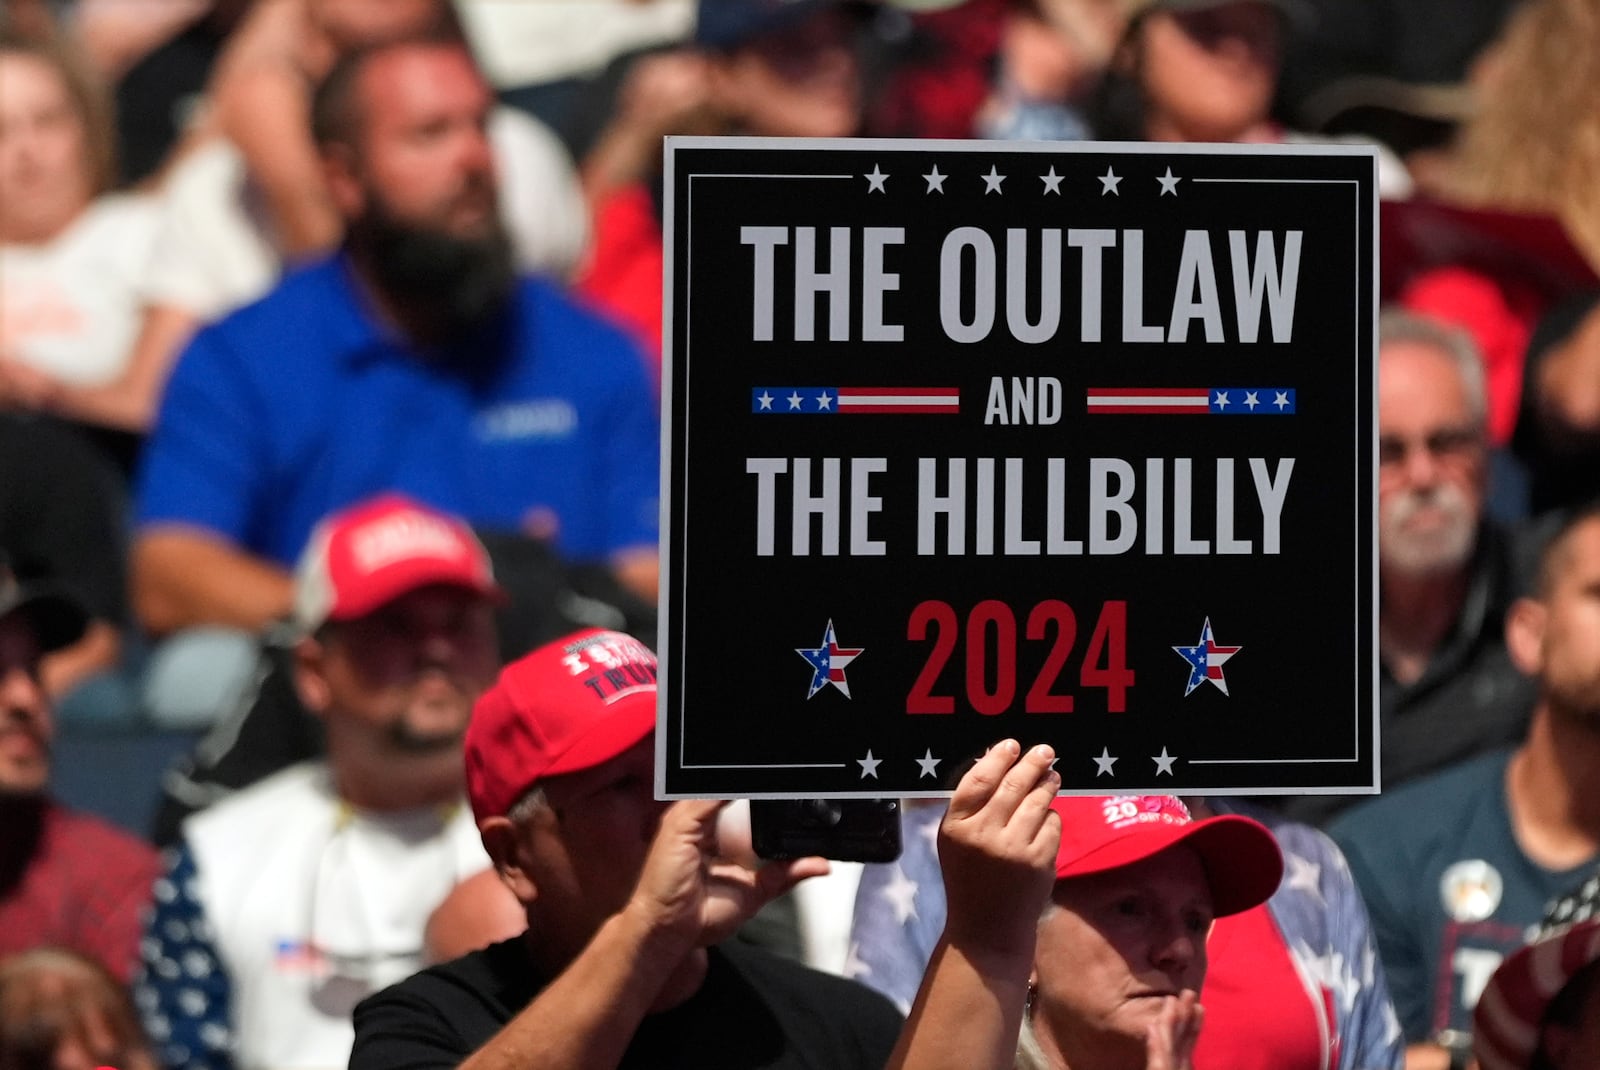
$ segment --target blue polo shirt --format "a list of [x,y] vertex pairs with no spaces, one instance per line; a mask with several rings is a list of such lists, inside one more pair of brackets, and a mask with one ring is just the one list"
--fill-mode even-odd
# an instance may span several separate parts
[[322,515],[381,491],[402,491],[486,529],[526,531],[554,517],[556,547],[571,560],[602,559],[621,549],[655,545],[658,536],[659,437],[655,395],[643,359],[623,333],[540,279],[523,279],[504,313],[471,336],[435,350],[419,350],[370,314],[342,255],[291,272],[269,295],[202,330],[180,357],[166,389],[155,427],[145,447],[138,489],[137,526],[178,523],[212,530],[250,552],[291,566]]

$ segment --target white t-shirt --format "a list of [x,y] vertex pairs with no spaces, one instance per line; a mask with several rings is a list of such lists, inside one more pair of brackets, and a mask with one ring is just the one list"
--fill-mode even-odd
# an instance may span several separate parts
[[[233,144],[220,138],[195,149],[174,166],[164,186],[162,219],[143,293],[150,303],[184,309],[204,321],[213,320],[264,295],[275,283],[284,265],[270,235],[264,205],[247,179],[245,160]],[[567,150],[549,129],[523,112],[499,106],[491,114],[488,131],[499,178],[501,211],[522,269],[566,277],[577,261],[588,238],[588,210]]]
[[354,1039],[350,1013],[356,1001],[422,968],[423,934],[428,916],[459,881],[490,866],[465,801],[446,811],[436,807],[394,814],[361,813],[342,803],[333,792],[326,762],[311,762],[289,768],[187,819],[183,831],[194,857],[201,899],[215,948],[231,978],[235,1064],[242,1070],[321,1070],[345,1066]]
[[0,244],[0,354],[20,360],[73,384],[90,385],[112,381],[123,371],[140,327],[142,308],[140,290],[159,220],[158,202],[146,195],[118,194],[98,198],[54,240],[42,245]]
[[685,41],[693,31],[697,6],[693,0],[654,0],[645,4],[632,0],[565,0],[561,3],[507,3],[502,0],[457,0],[456,5],[474,53],[491,82],[501,89],[594,75],[614,57],[638,48]]

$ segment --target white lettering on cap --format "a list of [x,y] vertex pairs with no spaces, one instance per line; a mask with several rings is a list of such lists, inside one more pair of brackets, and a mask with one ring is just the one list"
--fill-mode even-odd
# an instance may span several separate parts
[[386,517],[352,534],[352,553],[356,564],[364,572],[376,571],[401,560],[421,557],[454,559],[460,557],[462,548],[460,536],[450,525],[439,518],[412,512]]

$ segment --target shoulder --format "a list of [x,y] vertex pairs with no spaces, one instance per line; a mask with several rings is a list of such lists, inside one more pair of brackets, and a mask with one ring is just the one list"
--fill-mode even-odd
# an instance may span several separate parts
[[531,274],[520,277],[518,297],[522,310],[533,317],[531,325],[535,331],[544,334],[556,333],[582,335],[628,347],[627,337],[622,329],[602,313],[572,295],[555,282],[539,275]]
[[275,839],[284,833],[299,837],[306,829],[298,824],[312,815],[330,813],[336,802],[330,788],[326,763],[314,761],[291,766],[233,794],[188,818],[184,824],[185,835],[191,842],[224,839],[230,842],[248,842],[258,847],[264,839]]
[[151,241],[159,224],[160,214],[160,202],[157,196],[141,193],[111,193],[98,198],[85,213],[82,226],[94,239],[131,245],[142,249]]
[[608,373],[624,373],[632,377],[643,377],[645,360],[636,345],[623,329],[602,313],[570,295],[554,282],[536,275],[527,275],[521,281],[518,293],[519,307],[524,317],[524,338],[534,351],[528,355],[536,359],[559,359],[588,376]]
[[514,107],[502,105],[491,110],[488,122],[488,137],[497,154],[513,154],[515,163],[542,167],[563,172],[571,172],[568,153],[559,138],[551,129],[531,115]]
[[449,961],[429,966],[366,999],[365,1004],[375,1005],[397,1000],[418,1004],[437,1004],[445,992],[488,992],[498,990],[519,980],[527,982],[532,973],[520,935]]
[[95,816],[53,804],[50,809],[50,836],[59,853],[93,860],[92,867],[98,881],[113,883],[120,879],[152,878],[161,868],[158,854],[153,846]]
[[[286,361],[303,370],[325,362],[318,358],[332,333],[317,319],[328,310],[348,308],[347,291],[339,277],[340,266],[336,257],[306,263],[287,272],[268,292],[202,327],[186,349],[178,368],[198,362],[235,364],[275,380],[294,379],[283,375]],[[272,360],[262,360],[262,350],[271,347]]]
[[181,203],[180,199],[202,194],[227,197],[233,195],[242,184],[246,174],[244,158],[232,142],[222,137],[216,137],[183,154],[173,165],[162,184],[164,202],[176,208]]
[[822,972],[734,939],[714,948],[738,974],[773,1001],[775,1009],[800,1009],[821,1014],[833,1022],[849,1021],[859,1028],[886,1029],[897,1033],[902,1019],[900,1012],[888,998],[855,981]]
[[1347,854],[1353,854],[1389,843],[1412,850],[1428,842],[1454,839],[1481,813],[1504,809],[1504,775],[1512,751],[1500,750],[1447,768],[1436,773],[1408,783],[1369,802],[1359,804],[1329,823],[1328,832]]
[[292,322],[281,318],[287,313],[302,313],[328,307],[348,307],[351,292],[342,279],[343,261],[335,254],[298,265],[287,270],[276,285],[261,297],[236,309],[217,322],[216,327],[238,332],[262,332],[269,337],[278,337]]
[[518,936],[445,963],[430,966],[363,1000],[353,1009],[357,1051],[370,1043],[376,1051],[395,1038],[390,1033],[402,1033],[414,1037],[420,1032],[430,1034],[434,1042],[465,1055],[477,1049],[533,999],[540,987]]

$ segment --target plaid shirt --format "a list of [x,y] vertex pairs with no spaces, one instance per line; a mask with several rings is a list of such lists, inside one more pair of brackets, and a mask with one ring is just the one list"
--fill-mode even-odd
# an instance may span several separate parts
[[45,800],[39,810],[35,836],[29,833],[30,818],[7,814],[7,827],[0,834],[0,872],[19,872],[15,882],[0,879],[0,957],[45,945],[69,948],[100,961],[122,981],[128,981],[138,958],[142,914],[149,901],[152,885],[162,866],[154,848],[98,819]]

